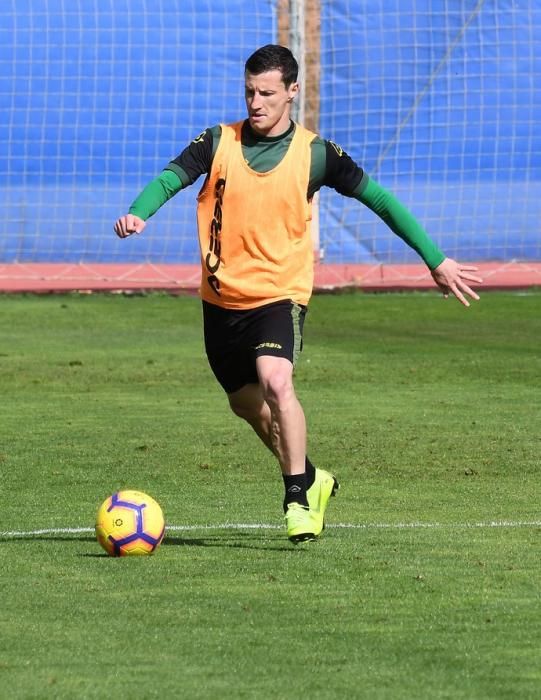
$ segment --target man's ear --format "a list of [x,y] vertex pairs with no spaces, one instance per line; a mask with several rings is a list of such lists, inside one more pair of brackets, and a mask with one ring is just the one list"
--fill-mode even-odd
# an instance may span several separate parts
[[292,83],[288,89],[289,96],[288,98],[288,102],[292,102],[294,98],[298,95],[299,91],[299,84],[297,83]]

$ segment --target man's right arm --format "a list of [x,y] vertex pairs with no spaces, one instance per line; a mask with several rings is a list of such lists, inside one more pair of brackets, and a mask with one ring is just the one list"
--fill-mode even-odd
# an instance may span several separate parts
[[194,183],[201,175],[209,172],[222,129],[218,126],[206,130],[195,139],[173,160],[167,166],[158,177],[151,181],[136,198],[129,208],[129,214],[122,217],[117,221],[114,228],[116,233],[121,237],[125,237],[133,233],[140,233],[143,229],[146,221],[170,199],[182,189]]
[[129,208],[129,213],[145,221],[149,218],[171,198],[182,189],[183,184],[178,175],[174,172],[166,169],[156,178],[149,183],[136,198]]
[[215,129],[207,129],[192,141],[175,159],[171,161],[161,174],[146,186],[130,207],[129,213],[146,220],[151,216],[172,197],[182,189],[191,185],[203,174],[209,172],[212,161]]

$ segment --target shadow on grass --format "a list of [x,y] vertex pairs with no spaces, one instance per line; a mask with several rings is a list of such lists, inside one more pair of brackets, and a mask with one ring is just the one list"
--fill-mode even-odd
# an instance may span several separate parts
[[[283,544],[267,540],[267,544],[254,533],[236,533],[233,539],[230,532],[222,534],[218,534],[202,538],[180,537],[166,536],[160,546],[202,547],[216,547],[238,549],[250,549],[266,551],[303,551],[303,546],[297,546],[290,544]],[[27,535],[12,537],[0,537],[0,545],[18,542],[79,542],[96,543],[96,538],[88,535],[49,534],[51,535]],[[104,551],[103,553],[80,553],[80,557],[109,557]]]
[[229,534],[209,536],[202,538],[196,538],[174,537],[168,536],[163,539],[162,546],[186,546],[217,547],[243,549],[257,549],[267,551],[291,551],[296,548],[292,545],[284,545],[269,541],[267,545],[262,543],[262,538],[250,533],[236,533],[234,538]]

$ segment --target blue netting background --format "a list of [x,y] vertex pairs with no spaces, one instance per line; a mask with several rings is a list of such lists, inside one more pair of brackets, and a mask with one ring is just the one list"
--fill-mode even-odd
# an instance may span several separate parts
[[[275,1],[262,0],[116,0],[75,0],[68,4],[44,0],[10,0],[0,8],[0,260],[4,262],[198,262],[194,209],[198,185],[169,202],[154,218],[146,235],[119,242],[111,231],[114,220],[125,211],[139,190],[200,131],[220,121],[232,121],[244,114],[242,75],[244,60],[257,46],[277,40]],[[408,1],[390,0],[383,6],[362,0],[321,1],[321,134],[340,143],[365,169],[409,206],[448,254],[475,260],[540,260],[541,176],[541,2],[530,0],[497,3]],[[405,262],[417,259],[375,216],[355,202],[325,191],[321,197],[321,246],[328,262]]]

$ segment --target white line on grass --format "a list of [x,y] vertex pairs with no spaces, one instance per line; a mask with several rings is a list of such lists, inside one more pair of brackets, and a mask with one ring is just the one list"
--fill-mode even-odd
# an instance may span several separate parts
[[[541,527],[541,521],[525,521],[493,520],[493,521],[462,523],[420,522],[400,523],[338,523],[326,525],[328,529],[375,530],[380,529],[400,530],[411,529],[478,529],[501,528]],[[255,523],[225,523],[221,524],[191,525],[168,525],[165,533],[176,532],[187,532],[227,530],[237,531],[250,530],[281,530],[284,526],[275,524]],[[65,528],[47,528],[23,531],[16,530],[0,532],[0,538],[35,537],[43,535],[54,535],[94,533],[94,528],[88,527],[69,527]]]

